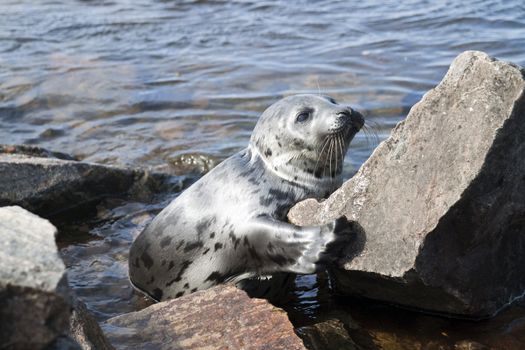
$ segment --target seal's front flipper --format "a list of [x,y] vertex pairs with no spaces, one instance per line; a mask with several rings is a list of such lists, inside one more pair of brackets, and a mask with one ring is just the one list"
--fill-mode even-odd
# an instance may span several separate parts
[[279,221],[267,216],[263,216],[247,223],[247,230],[248,234],[244,236],[244,245],[252,258],[250,262],[256,261],[256,265],[252,267],[257,275],[270,274],[278,272],[289,272],[301,274],[307,274],[314,273],[317,269],[318,264],[328,262],[333,257],[337,257],[338,252],[344,250],[344,245],[352,240],[351,223],[344,216],[332,222],[322,226],[302,227]]

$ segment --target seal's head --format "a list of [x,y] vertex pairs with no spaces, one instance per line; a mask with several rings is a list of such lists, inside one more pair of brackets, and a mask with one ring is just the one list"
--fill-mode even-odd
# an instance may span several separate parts
[[287,97],[270,106],[261,116],[255,128],[250,141],[251,147],[256,149],[269,167],[286,180],[315,185],[327,179],[331,182],[338,181],[341,175],[344,158],[351,140],[364,124],[364,119],[362,115],[348,106],[339,104],[332,98],[323,96],[306,94]]

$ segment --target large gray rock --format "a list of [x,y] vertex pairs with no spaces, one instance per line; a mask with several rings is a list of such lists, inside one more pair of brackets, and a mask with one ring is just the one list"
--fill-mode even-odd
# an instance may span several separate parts
[[48,221],[37,216],[20,207],[0,207],[0,275],[0,349],[35,349],[58,350],[68,349],[89,350],[109,350],[114,349],[104,335],[98,324],[82,302],[71,297],[68,288],[65,266],[60,257],[55,242],[56,228]]
[[0,213],[0,349],[40,349],[51,343],[56,338],[67,331],[71,312],[70,298],[67,289],[67,283],[65,267],[57,252],[55,241],[56,228],[49,222],[19,207],[2,207]]
[[354,294],[436,312],[476,317],[490,316],[525,293],[525,122],[524,71],[517,66],[495,60],[480,52],[465,52],[455,59],[442,82],[413,107],[406,119],[393,130],[391,137],[380,145],[355,176],[323,203],[308,200],[295,206],[288,215],[292,222],[303,225],[326,222],[343,214],[355,221],[362,230],[354,252],[334,271],[338,292]]
[[21,146],[0,146],[0,206],[7,205],[19,205],[35,213],[45,216],[84,204],[97,201],[106,196],[113,195],[128,195],[136,199],[143,200],[161,192],[172,192],[182,187],[179,178],[165,174],[148,172],[147,170],[123,168],[90,163],[80,162],[65,154],[48,151],[37,147]]
[[221,285],[211,289],[200,291],[180,298],[159,303],[137,312],[122,315],[110,319],[102,326],[109,339],[117,349],[209,349],[244,349],[293,350],[305,349],[301,341],[294,332],[285,312],[260,299],[251,299],[242,291],[231,285]]

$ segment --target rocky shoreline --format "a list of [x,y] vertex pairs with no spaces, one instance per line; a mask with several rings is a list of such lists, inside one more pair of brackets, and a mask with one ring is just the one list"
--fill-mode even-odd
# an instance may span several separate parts
[[[413,107],[407,118],[394,129],[390,138],[381,144],[356,175],[324,202],[309,200],[298,204],[289,214],[290,222],[302,225],[326,222],[342,214],[355,221],[362,230],[358,235],[359,254],[350,249],[347,258],[330,270],[337,294],[362,296],[423,311],[478,319],[492,316],[525,293],[525,239],[522,234],[525,228],[525,157],[525,72],[519,67],[495,60],[480,52],[466,52],[457,57],[442,82]],[[134,348],[169,349],[223,348],[286,349],[362,348],[358,331],[352,333],[352,322],[334,318],[297,330],[297,336],[285,312],[263,300],[251,299],[233,286],[226,285],[150,306],[140,311],[114,317],[99,325],[83,304],[68,287],[66,270],[56,247],[57,228],[46,219],[58,212],[95,204],[106,196],[116,195],[132,199],[151,199],[160,193],[180,191],[187,179],[173,175],[80,162],[71,156],[34,147],[0,145],[0,235],[4,247],[0,252],[0,349],[130,349]],[[368,337],[365,342],[380,346]]]
[[338,292],[342,294],[359,295],[430,312],[477,319],[490,317],[525,294],[525,203],[525,94],[525,71],[514,65],[495,60],[483,53],[470,51],[459,55],[440,84],[426,94],[411,110],[406,119],[397,125],[388,139],[380,144],[354,177],[322,203],[309,199],[290,210],[289,220],[298,225],[320,224],[344,214],[362,228],[363,248],[357,256],[348,256],[333,272]]

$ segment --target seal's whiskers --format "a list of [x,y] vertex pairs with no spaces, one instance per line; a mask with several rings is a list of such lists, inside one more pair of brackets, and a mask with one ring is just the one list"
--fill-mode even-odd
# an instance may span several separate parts
[[370,121],[368,121],[363,125],[362,130],[363,131],[368,145],[370,145],[371,141],[370,140],[372,137],[373,146],[377,146],[379,143],[379,137],[377,133],[374,129],[376,125],[372,124],[377,124]]
[[[325,148],[328,143],[329,139],[329,137],[326,137],[322,142],[320,147],[321,151],[319,153],[318,151],[318,156],[314,169],[314,173],[316,173],[319,168],[318,169],[319,162],[323,154]],[[325,161],[326,163],[326,159],[325,157]]]

